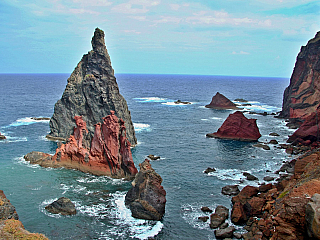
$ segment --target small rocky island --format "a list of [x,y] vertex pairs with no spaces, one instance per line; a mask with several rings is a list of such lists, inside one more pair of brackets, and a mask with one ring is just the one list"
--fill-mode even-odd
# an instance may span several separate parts
[[250,119],[246,118],[242,112],[238,111],[234,113],[229,115],[217,132],[213,133],[210,133],[205,136],[210,137],[226,139],[245,141],[257,141],[261,136],[261,135],[258,128],[256,123],[256,119]]
[[7,138],[5,136],[1,134],[1,131],[0,134],[0,140],[5,140]]
[[102,119],[113,111],[118,118],[124,120],[127,133],[127,138],[132,146],[137,144],[134,128],[131,119],[130,111],[128,109],[127,102],[119,92],[119,90],[106,46],[105,47],[104,32],[100,29],[96,27],[92,41],[92,50],[83,56],[71,75],[68,79],[66,88],[60,100],[55,104],[54,113],[50,120],[50,128],[51,132],[47,135],[48,139],[66,141],[72,133],[75,125],[74,120],[74,116],[81,116],[87,125],[88,133],[86,137],[83,141],[90,143],[95,131],[95,124],[102,123]]
[[204,106],[207,108],[220,109],[237,109],[236,103],[235,105],[231,100],[230,100],[223,95],[218,92],[217,92],[215,96],[213,96],[212,100],[209,105]]
[[24,158],[32,164],[38,164],[44,167],[51,167],[56,168],[63,167],[71,169],[75,169],[96,175],[106,175],[115,178],[123,178],[132,179],[138,171],[134,165],[130,147],[137,143],[130,113],[125,99],[120,95],[119,90],[111,63],[110,57],[107,51],[104,40],[104,32],[98,28],[96,28],[91,42],[93,50],[83,56],[81,60],[69,78],[67,85],[61,99],[55,104],[54,113],[50,121],[50,127],[51,131],[47,137],[53,140],[61,140],[67,142],[64,144],[58,143],[58,147],[54,156],[39,152],[34,152],[28,153]]

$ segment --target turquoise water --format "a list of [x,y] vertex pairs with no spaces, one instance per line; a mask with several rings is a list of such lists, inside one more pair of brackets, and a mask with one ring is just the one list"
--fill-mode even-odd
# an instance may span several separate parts
[[[45,136],[49,131],[49,121],[34,121],[30,117],[52,117],[55,102],[61,97],[69,74],[0,74],[0,115],[0,131],[9,138],[5,141],[0,142],[0,187],[14,205],[26,229],[30,231],[43,233],[51,239],[144,239],[153,236],[157,239],[215,239],[213,230],[209,228],[208,223],[198,222],[197,217],[205,215],[199,210],[203,206],[215,207],[221,205],[231,208],[230,197],[221,194],[221,187],[230,184],[239,184],[240,188],[248,184],[259,184],[246,181],[240,183],[243,171],[249,171],[261,180],[266,174],[266,170],[275,171],[280,167],[283,161],[290,158],[284,151],[271,146],[271,151],[255,148],[249,143],[205,138],[206,133],[215,132],[232,111],[207,109],[203,107],[210,102],[213,95],[218,91],[231,99],[244,98],[253,105],[247,109],[259,112],[278,112],[281,108],[283,91],[289,83],[289,79],[213,76],[164,75],[136,75],[122,74],[116,76],[120,91],[127,101],[135,127],[138,144],[132,151],[136,166],[150,154],[162,156],[160,160],[152,162],[152,167],[163,177],[163,185],[167,193],[166,213],[162,221],[148,221],[133,219],[124,204],[124,197],[130,186],[130,182],[102,177],[98,177],[72,170],[60,169],[45,169],[25,162],[22,157],[32,150],[55,153],[56,143],[46,140]],[[283,120],[267,116],[245,114],[250,118],[256,118],[262,136],[259,141],[267,141],[274,139],[284,143],[292,130],[287,129]],[[62,196],[70,198],[76,205],[77,215],[68,217],[50,214],[44,210],[45,205]],[[217,171],[207,175],[202,172],[208,167],[215,167]],[[193,102],[189,105],[177,105],[172,102],[177,100]],[[281,137],[269,137],[270,132],[278,132]]]

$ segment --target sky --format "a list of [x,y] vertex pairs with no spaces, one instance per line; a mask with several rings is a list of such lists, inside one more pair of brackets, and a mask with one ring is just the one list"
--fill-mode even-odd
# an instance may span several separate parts
[[106,44],[115,73],[179,74],[280,77],[290,78],[299,51],[320,29],[320,0],[314,0],[122,0],[0,0],[0,73],[71,73],[84,54],[91,50],[91,40],[96,26],[105,31]]

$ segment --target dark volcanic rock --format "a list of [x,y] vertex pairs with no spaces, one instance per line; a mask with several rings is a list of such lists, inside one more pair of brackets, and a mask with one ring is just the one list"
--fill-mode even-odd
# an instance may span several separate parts
[[212,99],[211,103],[205,106],[206,108],[223,109],[237,109],[237,108],[236,104],[235,104],[223,95],[218,92],[217,92],[215,96]]
[[320,102],[320,88],[319,90],[320,82],[320,32],[318,32],[314,38],[308,41],[308,43],[306,46],[302,46],[300,52],[297,57],[295,66],[291,77],[289,86],[286,89],[284,93],[282,110],[279,117],[288,118],[293,118],[304,119],[317,110]]
[[229,115],[217,132],[210,134],[205,135],[208,137],[212,137],[226,139],[230,139],[244,141],[257,141],[261,136],[261,135],[258,128],[256,123],[256,119],[249,119],[244,116],[242,112],[238,111],[234,113]]
[[49,154],[41,152],[33,151],[29,153],[24,156],[24,159],[32,164],[40,164],[40,166],[43,161],[51,160],[52,158],[53,157]]
[[273,132],[268,135],[272,136],[281,136],[277,133]]
[[166,197],[166,192],[161,185],[162,179],[160,175],[155,172],[147,158],[144,162],[139,164],[140,170],[132,183],[132,187],[126,195],[125,200],[125,204],[130,208],[133,217],[142,219],[153,220],[160,220],[163,216],[165,212]]
[[239,191],[238,185],[226,185],[228,186],[224,186],[222,189],[221,193],[225,195],[235,195],[239,194],[240,190]]
[[208,213],[212,213],[213,211],[208,207],[205,206],[201,208],[201,211]]
[[160,156],[156,156],[151,154],[147,156],[150,160],[159,160],[160,158]]
[[228,217],[229,213],[229,209],[221,205],[220,205],[215,209],[215,213],[211,214],[210,217],[210,228],[213,228],[211,229],[217,228],[223,224]]
[[232,226],[230,227],[229,227],[222,229],[215,230],[215,235],[217,239],[219,239],[232,238],[233,234],[233,233],[235,230],[236,229]]
[[0,133],[0,140],[3,140],[7,138],[5,136],[1,134],[1,131]]
[[54,214],[69,215],[75,215],[76,213],[75,205],[73,204],[69,198],[61,197],[61,198],[46,206],[45,209],[49,212]]
[[120,95],[119,90],[111,63],[110,57],[107,51],[104,41],[104,32],[96,27],[91,43],[93,50],[84,55],[71,75],[68,79],[67,85],[61,99],[56,102],[54,109],[54,113],[50,121],[50,131],[48,139],[67,140],[72,133],[75,126],[74,116],[82,116],[84,121],[87,123],[87,127],[89,132],[88,139],[83,139],[91,144],[89,139],[93,137],[95,129],[94,125],[102,121],[102,118],[114,111],[116,116],[124,120],[127,131],[127,138],[133,147],[137,142],[129,110],[125,99]]
[[252,146],[262,148],[265,150],[270,150],[270,147],[267,145],[260,143],[259,143]]
[[203,222],[208,222],[206,221],[210,218],[207,216],[200,216],[202,217],[198,217],[198,221],[199,220]]
[[203,172],[207,174],[211,172],[215,172],[217,170],[215,168],[211,168],[209,167]]

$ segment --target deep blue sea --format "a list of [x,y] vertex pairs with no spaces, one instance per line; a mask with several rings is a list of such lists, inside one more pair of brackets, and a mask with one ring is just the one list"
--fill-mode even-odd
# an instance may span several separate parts
[[[56,142],[49,141],[44,137],[49,131],[49,121],[34,121],[30,117],[51,117],[57,100],[62,96],[69,74],[0,74],[0,132],[7,136],[7,140],[0,142],[0,187],[15,207],[22,222],[28,231],[43,233],[51,239],[146,239],[151,236],[157,239],[215,239],[213,230],[209,228],[209,223],[199,222],[197,218],[206,215],[199,210],[204,205],[214,209],[218,205],[223,205],[231,209],[231,197],[221,195],[221,188],[226,185],[239,184],[240,189],[248,184],[256,185],[260,182],[239,181],[244,178],[242,172],[247,171],[258,177],[261,183],[264,176],[271,175],[265,170],[275,171],[281,166],[283,161],[290,159],[283,151],[272,146],[270,151],[254,147],[252,143],[206,138],[205,134],[215,132],[232,111],[208,109],[204,107],[218,91],[230,99],[243,98],[253,105],[245,109],[260,112],[276,112],[281,110],[283,92],[290,79],[277,78],[174,75],[155,75],[121,74],[116,75],[120,91],[127,101],[138,140],[138,145],[132,151],[136,166],[150,154],[162,156],[160,160],[152,162],[152,167],[163,177],[163,186],[167,193],[166,214],[161,222],[134,219],[124,204],[124,197],[132,183],[102,176],[98,177],[73,170],[59,169],[47,169],[26,163],[22,157],[27,153],[33,151],[41,151],[53,154],[57,146]],[[292,131],[287,128],[283,119],[266,116],[246,114],[250,118],[256,118],[262,136],[259,140],[264,142],[275,139],[283,144]],[[69,197],[76,205],[77,213],[74,217],[48,214],[43,207],[62,196]],[[208,175],[202,172],[208,167],[214,167],[217,171]],[[172,102],[178,100],[191,102],[191,105],[177,105]],[[277,132],[281,137],[269,137],[270,132]],[[237,226],[238,232],[243,230]]]

